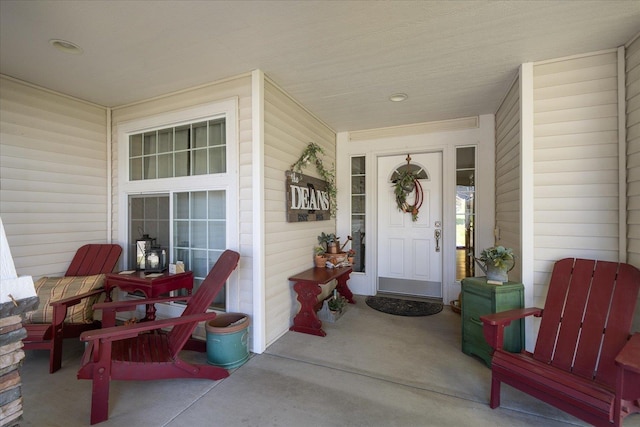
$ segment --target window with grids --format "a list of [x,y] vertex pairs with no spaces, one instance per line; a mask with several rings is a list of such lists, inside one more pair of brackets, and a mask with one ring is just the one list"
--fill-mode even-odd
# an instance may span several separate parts
[[226,169],[226,140],[225,119],[213,119],[129,135],[129,180],[136,181],[154,179],[225,173]]

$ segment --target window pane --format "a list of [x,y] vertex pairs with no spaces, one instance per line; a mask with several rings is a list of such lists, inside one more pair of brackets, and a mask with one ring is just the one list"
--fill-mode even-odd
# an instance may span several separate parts
[[189,176],[190,168],[190,157],[189,152],[175,152],[175,177],[185,176]]
[[146,155],[154,154],[157,152],[156,147],[156,136],[155,132],[151,133],[145,133],[144,135],[144,139],[143,154]]
[[189,193],[177,193],[174,197],[174,215],[176,219],[188,219],[189,217],[190,204],[189,203]]
[[129,139],[129,156],[132,157],[141,156],[142,154],[142,134],[137,134],[139,135],[131,135]]
[[359,157],[354,157],[350,160],[352,160],[352,175],[364,174],[365,172],[365,159],[364,155]]
[[137,180],[142,180],[142,172],[143,168],[142,166],[143,162],[143,158],[134,158],[130,160],[130,175],[129,179],[132,181]]
[[207,251],[203,250],[192,250],[191,269],[196,277],[202,278],[206,277],[209,271],[208,266],[208,256]]
[[191,237],[191,247],[196,248],[207,248],[207,221],[191,221],[191,229],[192,233]]
[[351,157],[351,234],[352,238],[351,243],[351,249],[355,251],[355,254],[352,268],[354,272],[365,272],[365,252],[364,239],[366,211],[366,177],[365,172],[366,156]]
[[173,154],[162,154],[164,155],[159,155],[157,159],[158,163],[158,178],[166,178],[173,177]]
[[208,210],[210,219],[226,219],[226,198],[225,191],[208,191],[209,197],[209,206]]
[[207,156],[207,149],[202,149],[198,150],[192,150],[193,166],[193,175],[203,175],[208,173]]
[[204,148],[208,145],[207,128],[207,122],[203,122],[201,123],[193,124],[192,126],[194,138],[194,143],[191,148]]
[[190,217],[193,219],[207,219],[207,193],[203,191],[198,192],[191,192],[191,213]]
[[209,146],[214,146],[225,145],[225,131],[224,120],[219,120],[215,121],[210,121],[209,128]]
[[[130,180],[139,180],[226,173],[226,145],[225,118],[207,121],[156,130],[129,136]],[[145,157],[141,164],[133,160]]]
[[224,249],[226,248],[226,222],[209,222],[209,248]]
[[220,173],[226,173],[226,152],[225,147],[216,147],[208,150],[209,156],[210,174]]
[[158,132],[158,152],[162,153],[173,152],[173,129],[166,129]]
[[156,157],[145,157],[143,158],[144,162],[144,179],[153,179],[157,177],[156,172]]
[[189,139],[190,133],[190,125],[186,125],[175,128],[175,150],[177,151],[188,150],[190,147],[190,143]]

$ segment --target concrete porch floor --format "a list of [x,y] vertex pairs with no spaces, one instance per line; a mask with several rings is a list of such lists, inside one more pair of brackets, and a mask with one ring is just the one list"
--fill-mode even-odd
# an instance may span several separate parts
[[[462,353],[460,349],[460,317],[446,306],[440,314],[424,317],[400,317],[377,312],[366,305],[363,297],[356,297],[357,302],[335,323],[323,323],[327,336],[323,338],[289,331],[260,355],[253,355],[247,363],[233,371],[229,378],[217,382],[205,380],[111,381],[109,419],[99,426],[193,426],[274,426],[279,427],[332,426],[555,426],[586,425],[577,419],[505,385],[502,392],[502,406],[495,410],[489,409],[490,370],[479,360]],[[66,340],[62,370],[48,375],[48,355],[41,351],[29,351],[22,367],[24,414],[21,426],[57,426],[64,427],[89,425],[91,390],[91,381],[75,379],[83,347],[79,341]],[[640,426],[640,414],[626,419],[625,426]],[[206,362],[206,354],[192,353],[188,356]]]

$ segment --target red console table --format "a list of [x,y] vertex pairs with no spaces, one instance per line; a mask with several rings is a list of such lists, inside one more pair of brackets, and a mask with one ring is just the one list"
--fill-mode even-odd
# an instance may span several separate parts
[[[126,274],[116,273],[106,274],[104,286],[106,294],[106,302],[111,302],[111,290],[116,287],[124,291],[129,292],[141,291],[147,298],[155,298],[175,290],[184,289],[190,294],[193,288],[193,273],[190,271],[173,274],[168,272],[147,274],[143,271],[137,271]],[[146,320],[155,320],[155,308],[153,304],[147,305]]]
[[326,284],[334,279],[338,280],[336,288],[341,296],[345,297],[349,303],[354,304],[353,295],[347,284],[352,268],[350,267],[330,268],[321,268],[315,267],[290,277],[287,279],[295,283],[293,287],[297,294],[297,299],[300,303],[300,309],[293,321],[293,325],[289,330],[320,336],[326,336],[326,332],[322,329],[322,322],[318,318],[316,313],[317,297],[321,292],[320,285]]

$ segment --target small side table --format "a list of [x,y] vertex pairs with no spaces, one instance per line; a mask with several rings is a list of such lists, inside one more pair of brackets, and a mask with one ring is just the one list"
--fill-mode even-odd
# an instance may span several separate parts
[[[141,291],[147,298],[155,298],[175,290],[184,289],[190,294],[193,288],[193,273],[190,271],[172,274],[167,272],[147,274],[143,271],[137,271],[126,274],[116,273],[106,274],[104,286],[106,294],[106,302],[111,302],[111,290],[116,287],[127,292]],[[155,320],[155,306],[152,304],[147,305],[146,320]]]
[[[490,368],[493,351],[484,338],[483,327],[480,317],[484,315],[524,307],[524,287],[522,283],[512,282],[507,282],[501,285],[488,284],[486,277],[468,277],[462,280],[462,293],[461,297],[462,315],[462,350],[465,354],[479,356]],[[504,349],[510,352],[519,353],[524,346],[524,321],[521,319],[513,321],[504,331]]]
[[325,337],[326,333],[322,328],[322,321],[318,319],[316,312],[315,307],[318,302],[317,297],[321,292],[320,285],[325,284],[334,279],[338,280],[336,288],[341,296],[345,297],[349,303],[355,304],[352,293],[348,287],[347,282],[352,271],[352,267],[330,268],[325,268],[315,267],[287,278],[295,283],[293,287],[297,294],[297,299],[300,303],[301,307],[294,319],[290,330]]

